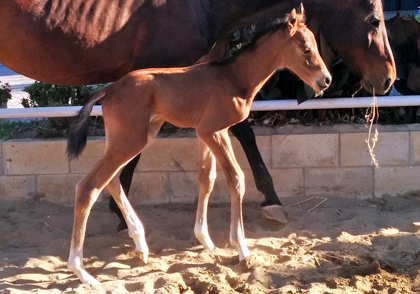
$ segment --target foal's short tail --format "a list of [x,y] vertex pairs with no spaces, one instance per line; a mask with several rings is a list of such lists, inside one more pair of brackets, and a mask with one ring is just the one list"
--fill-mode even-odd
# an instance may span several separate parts
[[70,160],[75,159],[81,154],[85,147],[87,142],[88,126],[88,119],[94,105],[98,101],[105,97],[107,93],[105,89],[100,89],[102,90],[97,91],[82,108],[79,112],[75,120],[70,127],[69,134],[67,142],[67,155]]

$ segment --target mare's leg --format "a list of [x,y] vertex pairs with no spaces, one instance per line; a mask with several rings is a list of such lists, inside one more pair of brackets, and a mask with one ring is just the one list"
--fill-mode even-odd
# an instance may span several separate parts
[[273,181],[271,176],[268,171],[260,153],[257,146],[256,141],[255,135],[248,121],[245,120],[231,127],[230,130],[237,139],[238,139],[242,146],[252,169],[253,174],[255,181],[256,186],[258,190],[262,193],[266,200],[260,206],[275,205],[282,205],[274,189]]
[[214,249],[215,246],[210,237],[208,232],[207,215],[208,203],[211,192],[212,192],[217,174],[216,173],[216,161],[214,156],[210,149],[199,139],[200,158],[199,167],[199,177],[198,181],[199,185],[199,197],[197,207],[197,211],[194,229],[194,233],[196,237],[203,246],[207,249]]
[[244,232],[242,210],[242,204],[245,188],[244,175],[235,158],[228,133],[226,129],[215,133],[197,128],[197,136],[209,147],[223,171],[226,177],[231,197],[231,213],[230,236],[230,241],[239,254],[239,259],[242,260],[249,256],[250,252],[246,244]]
[[122,214],[128,226],[129,235],[133,240],[135,244],[136,250],[139,254],[140,257],[146,264],[147,262],[149,250],[146,242],[145,235],[145,231],[143,225],[131,205],[120,182],[120,178],[117,174],[109,183],[106,188],[111,194],[115,202]]
[[261,204],[263,215],[268,218],[275,220],[281,223],[287,223],[287,219],[285,216],[281,206],[282,205],[275,191],[272,178],[268,171],[256,144],[256,140],[255,135],[248,121],[245,120],[229,128],[231,131],[240,142],[243,148],[251,167],[257,188],[263,195],[265,197],[265,201]]
[[[125,194],[128,197],[129,192],[134,172],[137,165],[139,161],[141,153],[140,153],[129,162],[123,169],[120,175],[120,181]],[[122,213],[120,210],[113,197],[111,197],[109,201],[109,206],[110,210],[117,214],[120,220],[120,224],[117,227],[117,231],[119,232],[124,230],[127,229],[127,225]]]

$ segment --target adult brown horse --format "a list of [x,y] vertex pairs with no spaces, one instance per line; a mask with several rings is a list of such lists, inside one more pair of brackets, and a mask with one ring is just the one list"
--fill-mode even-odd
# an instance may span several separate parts
[[[394,60],[387,38],[381,0],[211,0],[118,0],[0,0],[0,62],[15,71],[44,82],[70,85],[100,83],[114,81],[131,70],[152,67],[165,67],[191,65],[209,50],[219,34],[233,21],[252,12],[275,5],[287,12],[302,2],[305,6],[308,27],[318,36],[322,35],[321,54],[328,47],[343,57],[351,69],[361,77],[361,83],[365,88],[378,94],[386,92],[394,81],[396,73]],[[258,150],[251,127],[245,121],[230,129],[243,146],[253,172],[258,190],[264,194],[263,213],[284,222],[280,201],[274,189],[272,180]],[[139,157],[126,167],[121,176],[124,189],[128,193],[133,172]],[[123,217],[114,204],[122,222],[120,229],[126,227]]]
[[404,95],[414,95],[420,93],[420,24],[413,16],[396,14],[396,16],[386,21],[386,26],[389,37],[390,44],[394,54],[397,70],[397,75],[399,79],[395,86],[398,91]]

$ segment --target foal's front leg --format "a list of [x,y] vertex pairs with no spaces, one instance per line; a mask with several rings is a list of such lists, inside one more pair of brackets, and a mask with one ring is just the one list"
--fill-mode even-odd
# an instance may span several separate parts
[[282,209],[282,205],[276,192],[275,191],[272,178],[268,171],[256,144],[255,135],[248,121],[245,120],[231,127],[230,130],[239,141],[246,155],[252,171],[257,189],[262,193],[266,200],[261,205],[263,214],[266,218],[275,220],[281,223],[288,223],[287,219]]
[[199,197],[197,207],[197,211],[195,224],[194,229],[194,233],[196,237],[203,246],[207,249],[214,249],[215,246],[210,237],[208,231],[208,224],[207,217],[208,203],[211,192],[212,192],[217,174],[216,173],[216,161],[214,156],[210,149],[199,139],[200,158],[199,167],[199,177],[198,181],[199,185]]
[[197,136],[209,147],[223,171],[226,177],[231,197],[231,213],[230,236],[230,241],[239,254],[239,260],[243,260],[251,254],[247,246],[244,232],[242,208],[242,202],[245,191],[245,186],[244,175],[234,155],[227,129],[216,132],[211,132],[197,128]]

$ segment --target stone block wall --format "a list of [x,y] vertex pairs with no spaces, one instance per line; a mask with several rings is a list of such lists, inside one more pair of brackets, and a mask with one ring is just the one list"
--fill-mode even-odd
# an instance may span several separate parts
[[[334,195],[344,197],[370,198],[401,194],[420,190],[420,126],[416,125],[378,126],[379,140],[374,152],[381,167],[376,168],[372,166],[366,143],[368,136],[367,126],[361,125],[342,125],[317,127],[289,126],[273,128],[255,128],[259,149],[272,176],[279,197],[299,196]],[[90,138],[86,148],[79,160],[69,162],[65,155],[66,140],[18,140],[0,141],[0,199],[7,200],[42,197],[47,200],[67,204],[73,204],[75,185],[92,167],[100,157],[105,146],[104,138]],[[184,132],[163,138],[158,138],[142,155],[134,176],[130,196],[136,203],[154,204],[167,203],[194,203],[198,194],[197,182],[198,150],[198,143],[193,132]],[[238,141],[232,138],[236,156],[245,173],[246,181],[246,201],[261,201],[262,197],[256,189],[249,165]],[[229,197],[224,177],[220,169],[211,201],[216,202],[229,202]]]

